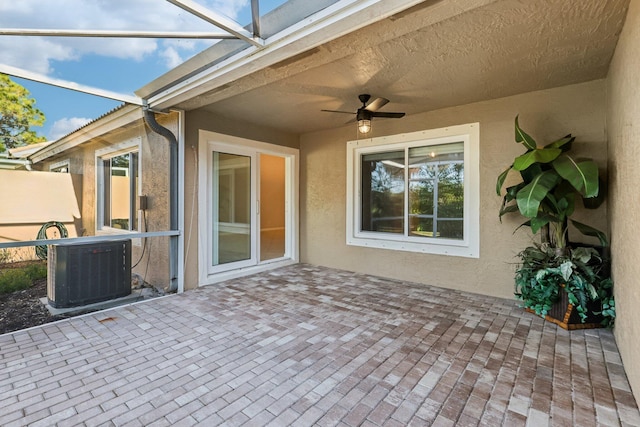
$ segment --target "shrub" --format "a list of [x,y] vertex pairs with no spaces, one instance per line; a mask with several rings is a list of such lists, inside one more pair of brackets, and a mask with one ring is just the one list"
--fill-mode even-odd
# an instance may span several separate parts
[[[519,255],[521,262],[517,270],[515,280],[516,289],[515,296],[523,301],[523,305],[543,317],[547,315],[554,303],[559,300],[559,292],[567,292],[569,303],[575,307],[584,324],[591,309],[594,315],[602,315],[602,326],[613,327],[615,318],[615,304],[613,296],[613,283],[610,276],[608,259],[600,255],[593,247],[579,247],[572,249],[562,256],[557,255],[555,249],[545,245],[537,245],[525,249]],[[593,305],[598,308],[593,310]]]
[[29,288],[32,284],[32,280],[26,272],[22,269],[8,269],[0,272],[0,294],[4,294],[12,292]]
[[27,266],[23,269],[24,271],[32,281],[45,278],[47,277],[47,268],[46,264],[42,263],[34,263],[36,264],[31,264]]

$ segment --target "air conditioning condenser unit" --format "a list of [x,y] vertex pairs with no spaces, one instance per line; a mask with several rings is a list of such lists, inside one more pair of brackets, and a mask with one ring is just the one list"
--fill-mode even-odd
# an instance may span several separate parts
[[63,308],[76,307],[109,300],[126,296],[131,293],[131,239],[126,239],[85,243],[75,243],[51,245],[48,251],[48,272],[47,295],[49,304],[56,308]]

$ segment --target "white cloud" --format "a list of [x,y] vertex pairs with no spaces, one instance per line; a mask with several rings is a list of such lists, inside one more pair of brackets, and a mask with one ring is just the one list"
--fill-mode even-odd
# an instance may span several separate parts
[[208,2],[210,9],[222,14],[233,19],[237,19],[238,11],[249,4],[249,0],[213,0],[215,1]]
[[[55,0],[15,0],[0,2],[0,28],[58,29],[148,30],[153,31],[219,31],[210,24],[165,1],[151,0]],[[81,60],[83,56],[91,54],[109,57],[141,61],[155,54],[160,55],[169,67],[174,67],[179,59],[187,57],[211,44],[211,41],[182,41],[178,43],[168,40],[161,42],[151,39],[134,39],[120,38],[114,39],[51,37],[7,37],[0,37],[1,62],[10,65],[41,73],[52,73],[51,61]],[[248,6],[250,0],[197,0],[201,5],[235,20],[241,8]]]
[[48,136],[48,140],[56,140],[78,129],[93,120],[89,118],[74,117],[70,118],[65,118],[58,120],[53,124]]
[[15,38],[11,37],[0,37],[0,51],[2,54],[0,61],[5,64],[43,74],[47,74],[53,71],[50,66],[50,61],[53,60],[65,61],[78,60],[80,56],[73,48],[59,44],[53,43],[49,40],[41,38],[23,38],[18,45]]
[[174,47],[170,46],[160,52],[160,56],[164,59],[166,64],[168,68],[174,68],[181,64],[183,61],[179,54]]

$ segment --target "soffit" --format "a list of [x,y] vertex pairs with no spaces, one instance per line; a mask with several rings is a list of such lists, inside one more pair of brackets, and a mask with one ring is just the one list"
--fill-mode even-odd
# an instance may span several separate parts
[[239,118],[254,123],[294,133],[304,133],[343,125],[349,116],[319,112],[323,109],[355,111],[358,107],[357,95],[364,92],[392,100],[382,111],[404,111],[411,114],[591,80],[605,78],[626,14],[628,0],[584,0],[577,2],[558,0],[514,0],[462,2],[443,0],[427,1],[407,12],[391,17],[312,49],[305,53],[176,105],[187,110],[202,108],[221,116]]

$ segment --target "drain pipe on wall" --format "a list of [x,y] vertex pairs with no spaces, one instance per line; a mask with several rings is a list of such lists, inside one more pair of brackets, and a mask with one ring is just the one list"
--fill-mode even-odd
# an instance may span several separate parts
[[[151,130],[165,138],[169,143],[170,154],[169,159],[170,164],[169,171],[169,179],[170,183],[169,187],[169,223],[171,231],[179,231],[178,211],[179,205],[178,180],[178,141],[175,135],[168,129],[159,124],[156,120],[154,112],[146,106],[143,108],[145,123]],[[170,266],[170,280],[169,291],[181,291],[178,278],[179,274],[179,236],[170,236],[170,246],[169,250]]]

